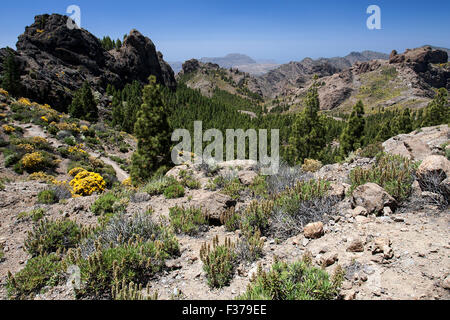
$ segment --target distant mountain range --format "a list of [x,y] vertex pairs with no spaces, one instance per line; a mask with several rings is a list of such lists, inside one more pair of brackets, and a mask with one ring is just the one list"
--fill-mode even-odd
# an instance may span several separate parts
[[[265,74],[272,70],[273,70],[281,66],[277,62],[271,59],[260,60],[256,60],[244,54],[233,53],[222,57],[204,57],[198,60],[199,62],[206,63],[213,63],[218,65],[222,68],[235,68],[248,73],[254,76],[260,76]],[[364,51],[362,52],[353,52],[345,57],[323,58],[318,59],[319,62],[327,62],[338,69],[341,70],[351,67],[356,62],[363,62],[378,59],[388,59],[389,55],[382,53],[370,51]],[[176,74],[181,71],[183,62],[170,62],[169,63]]]
[[[274,69],[280,65],[275,61],[271,59],[260,60],[256,60],[252,58],[247,55],[237,53],[233,53],[227,55],[223,57],[204,57],[198,60],[199,62],[204,63],[211,63],[216,64],[223,68],[229,69],[230,68],[236,68],[252,75],[261,75],[269,71]],[[177,61],[175,62],[169,62],[169,63],[176,74],[182,70],[182,66],[183,62]]]

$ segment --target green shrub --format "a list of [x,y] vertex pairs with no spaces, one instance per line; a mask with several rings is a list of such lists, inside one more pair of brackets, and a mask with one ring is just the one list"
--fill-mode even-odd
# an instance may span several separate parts
[[225,226],[226,231],[231,232],[238,230],[240,226],[241,218],[240,214],[235,211],[235,207],[231,207],[233,208],[228,209],[220,216],[220,220],[221,224]]
[[6,287],[8,292],[8,296],[12,299],[28,299],[32,297],[45,287],[57,285],[61,278],[61,271],[62,271],[60,259],[57,255],[53,254],[48,255],[41,255],[31,259],[27,263],[24,269],[13,275],[9,272]]
[[382,142],[377,142],[376,143],[367,145],[367,146],[362,149],[359,154],[362,157],[369,158],[373,158],[377,156],[379,154],[383,152]]
[[175,183],[177,184],[172,184],[167,187],[164,191],[164,195],[166,199],[171,199],[180,198],[184,196],[185,195],[185,191],[183,186],[181,184]]
[[240,192],[245,189],[243,185],[240,181],[239,178],[235,178],[226,182],[223,188],[222,193],[223,193],[229,196],[233,199],[235,200],[239,199],[240,195]]
[[59,200],[57,196],[55,191],[48,189],[50,190],[45,190],[38,193],[38,203],[45,204],[54,204],[58,202]]
[[260,259],[263,255],[263,250],[264,242],[261,238],[261,234],[259,230],[255,232],[251,233],[245,233],[243,237],[237,242],[236,249],[236,253],[239,259],[251,263]]
[[241,217],[240,228],[244,235],[249,235],[259,230],[262,234],[265,234],[269,227],[269,219],[272,213],[274,202],[272,201],[255,201],[257,200],[251,202],[249,206],[245,209]]
[[144,190],[146,192],[151,196],[159,195],[163,194],[165,189],[169,186],[177,183],[175,179],[172,177],[167,177],[163,177],[155,178],[153,179],[145,185]]
[[51,253],[61,250],[72,248],[78,244],[82,235],[82,230],[75,222],[68,220],[51,221],[46,219],[42,221],[29,232],[24,244],[26,249],[32,256],[36,256],[40,254]]
[[192,171],[182,170],[181,170],[179,174],[179,176],[181,179],[181,183],[183,186],[193,190],[199,189],[201,186],[200,182],[193,177],[193,175]]
[[72,136],[68,137],[65,137],[64,139],[64,143],[65,143],[70,146],[75,146],[77,143],[74,137]]
[[331,300],[337,298],[342,280],[342,275],[339,270],[331,279],[326,271],[312,266],[306,261],[301,261],[290,264],[276,261],[269,272],[262,271],[261,265],[259,265],[257,274],[248,287],[246,292],[238,298],[242,300]]
[[169,227],[159,223],[155,223],[151,217],[151,213],[140,213],[132,217],[127,217],[124,213],[120,213],[112,218],[95,231],[80,244],[81,254],[85,257],[92,255],[96,250],[96,242],[103,248],[119,246],[138,239],[144,241],[156,241],[162,245],[161,249],[171,256],[179,255],[180,251],[178,242],[174,234]]
[[332,215],[335,210],[335,205],[341,200],[339,196],[330,196],[329,193],[330,186],[329,182],[322,180],[298,181],[293,187],[289,187],[279,194],[274,196],[274,205],[272,210],[270,227],[268,232],[273,236],[279,239],[285,239],[297,235],[303,231],[303,226],[312,222],[322,221],[325,215]]
[[236,258],[235,247],[228,238],[225,239],[225,243],[223,245],[219,245],[219,240],[217,235],[213,240],[213,245],[211,250],[211,245],[204,243],[201,248],[200,253],[200,258],[203,263],[203,270],[206,271],[208,284],[211,288],[221,288],[228,285],[232,279],[236,262]]
[[76,296],[95,299],[112,298],[112,293],[111,288],[123,282],[128,283],[147,283],[155,274],[163,269],[165,260],[171,256],[164,250],[164,246],[161,242],[155,241],[144,242],[138,239],[137,241],[119,245],[115,247],[102,247],[97,241],[95,252],[86,258],[82,256],[80,249],[70,251],[63,265],[75,265],[80,267],[82,287],[76,290]]
[[125,209],[124,205],[119,203],[120,199],[110,192],[105,194],[101,196],[91,205],[90,209],[95,215],[100,216],[105,216],[113,214],[124,210]]
[[199,208],[187,208],[175,206],[177,207],[170,208],[169,218],[170,216],[170,222],[176,233],[181,233],[190,235],[194,235],[205,229],[208,223],[208,219],[206,214]]
[[254,179],[253,183],[249,187],[253,194],[253,196],[259,196],[265,198],[268,196],[268,185],[266,180],[266,176],[260,175],[259,175]]
[[127,285],[124,280],[120,285],[114,285],[112,288],[112,296],[113,300],[120,301],[134,301],[145,300],[145,301],[152,300],[158,300],[158,291],[153,294],[150,293],[150,289],[147,285],[146,293],[142,293],[143,289],[142,285],[137,285],[132,282]]
[[402,201],[409,197],[414,179],[414,175],[417,168],[418,164],[407,158],[398,155],[380,154],[377,158],[376,163],[372,168],[368,169],[360,168],[356,168],[350,172],[351,188],[351,192],[359,186],[370,182],[375,183],[382,187],[392,196],[398,201]]
[[37,222],[41,220],[45,215],[45,210],[41,208],[36,208],[38,209],[34,209],[28,212],[23,212],[19,213],[17,218],[20,220],[27,220],[31,218],[33,222]]

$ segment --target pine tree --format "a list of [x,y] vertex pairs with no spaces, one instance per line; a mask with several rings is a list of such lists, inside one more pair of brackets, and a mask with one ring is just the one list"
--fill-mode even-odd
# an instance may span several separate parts
[[81,88],[75,92],[72,103],[69,107],[69,112],[71,116],[77,118],[89,121],[98,121],[98,112],[97,103],[96,103],[90,87],[88,82],[85,82]]
[[435,126],[444,123],[449,123],[450,119],[450,107],[448,97],[448,92],[446,88],[442,88],[436,91],[436,95],[434,98],[426,108],[424,113],[423,120],[421,124],[422,127]]
[[361,100],[354,106],[352,113],[342,134],[340,139],[341,155],[345,157],[349,153],[361,147],[364,136],[365,121],[364,116],[364,106]]
[[9,92],[13,96],[20,96],[22,89],[20,77],[20,73],[18,65],[14,55],[11,51],[8,56],[4,59],[3,64],[3,69],[1,87]]
[[316,79],[309,89],[306,96],[305,101],[306,108],[297,116],[293,124],[292,131],[289,141],[287,152],[288,161],[292,164],[302,163],[305,158],[317,158],[321,151],[326,145],[325,134],[326,136],[325,121],[324,117],[319,115],[320,103],[318,93],[318,86],[317,79]]
[[405,134],[409,133],[414,130],[413,129],[413,125],[411,117],[410,109],[408,108],[407,108],[400,113],[402,114],[397,115],[394,120],[394,125],[393,134],[397,135],[398,134]]
[[149,180],[156,171],[161,167],[168,164],[170,160],[171,144],[171,135],[168,120],[167,108],[163,102],[160,87],[156,82],[156,76],[150,76],[148,85],[143,88],[143,103],[137,115],[137,119],[134,130],[136,137],[138,141],[137,150],[132,157],[131,177],[134,184],[138,184]]
[[375,141],[380,142],[384,142],[393,136],[392,133],[391,129],[391,125],[390,121],[384,121],[380,126],[378,132],[376,136]]

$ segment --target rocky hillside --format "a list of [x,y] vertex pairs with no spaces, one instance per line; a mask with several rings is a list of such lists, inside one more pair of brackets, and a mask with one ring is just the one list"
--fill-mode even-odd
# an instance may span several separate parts
[[[382,145],[386,155],[365,159],[356,152],[343,162],[324,166],[316,162],[300,167],[289,168],[283,164],[276,176],[261,176],[257,163],[245,160],[197,165],[187,162],[140,187],[132,188],[127,177],[127,163],[135,144],[134,139],[101,123],[95,124],[70,118],[44,105],[24,99],[16,100],[1,90],[0,103],[0,298],[55,300],[62,299],[124,299],[128,289],[139,298],[149,297],[146,290],[111,287],[116,275],[137,275],[126,280],[148,287],[150,294],[157,292],[160,299],[209,299],[258,298],[257,281],[279,260],[291,263],[302,260],[302,267],[315,276],[335,279],[322,295],[310,298],[349,299],[450,299],[450,278],[447,267],[450,263],[449,228],[450,131],[448,125],[426,128],[390,139]],[[205,252],[207,246],[220,257],[217,250],[231,250],[225,261],[230,265],[217,279],[209,270]],[[78,289],[67,285],[72,265],[79,266],[84,278]],[[111,255],[124,256],[124,264],[116,265],[107,259]],[[144,253],[152,257],[151,265],[139,258]],[[140,238],[134,245],[127,245],[137,234]],[[104,277],[98,277],[98,270],[104,270]],[[96,259],[87,258],[94,254]]]
[[[333,70],[328,64],[326,68],[319,68],[320,81],[322,85],[319,91],[322,109],[327,110],[336,109],[347,113],[358,100],[362,100],[369,110],[377,110],[387,107],[401,107],[420,108],[425,106],[434,95],[434,88],[450,88],[450,66],[447,62],[448,57],[446,52],[428,47],[423,47],[418,49],[408,50],[402,54],[398,54],[395,50],[391,55],[389,60],[374,60],[366,62],[357,62],[351,68],[332,74]],[[297,84],[289,84],[280,88],[280,99],[286,101],[289,105],[302,106],[305,91],[311,83],[310,79],[300,77]],[[315,71],[307,71],[312,75]]]
[[184,62],[182,71],[177,76],[177,81],[184,84],[193,89],[199,89],[204,96],[212,97],[216,89],[222,90],[232,94],[251,99],[259,99],[263,98],[249,89],[254,85],[254,78],[247,73],[232,68],[228,69],[222,68],[218,64],[208,63],[203,63],[195,59]]
[[[66,110],[72,99],[72,92],[80,88],[84,81],[88,81],[95,90],[103,93],[109,83],[117,88],[121,88],[134,80],[145,82],[150,74],[155,75],[159,82],[173,89],[176,85],[173,71],[163,59],[163,55],[156,51],[155,46],[150,39],[144,36],[136,30],[132,30],[125,39],[122,47],[118,50],[105,51],[97,38],[86,30],[82,29],[67,29],[67,17],[55,14],[35,16],[35,22],[30,26],[26,27],[25,32],[20,36],[16,45],[17,49],[14,53],[20,65],[20,74],[24,90],[23,95],[42,103],[52,101],[52,105],[60,110]],[[9,53],[7,49],[0,49],[0,61],[4,60]],[[2,67],[0,62],[0,72]]]
[[386,60],[390,57],[386,54],[370,51],[365,51],[361,52],[353,52],[344,57],[326,58],[322,58],[315,60],[307,58],[299,62],[292,62],[285,64],[270,72],[257,78],[257,85],[254,89],[258,91],[265,97],[274,98],[292,87],[301,88],[305,86],[313,76],[317,74],[320,77],[330,76],[334,74],[350,68],[355,62],[365,62],[377,59],[382,59]]

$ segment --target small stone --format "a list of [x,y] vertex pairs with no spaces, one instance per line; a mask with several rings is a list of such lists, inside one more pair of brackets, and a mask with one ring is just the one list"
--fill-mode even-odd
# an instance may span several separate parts
[[404,218],[397,216],[393,218],[394,222],[401,223],[405,222]]
[[364,207],[358,206],[354,209],[353,208],[352,215],[353,217],[362,216],[366,216],[368,215],[368,211]]
[[374,240],[374,244],[372,252],[373,254],[382,253],[384,252],[385,247],[390,247],[391,243],[390,238],[380,237]]
[[442,280],[441,286],[445,289],[450,290],[450,275],[447,275],[443,281]]
[[302,244],[305,248],[309,243],[309,240],[306,238],[304,238],[302,242]]
[[391,213],[393,213],[391,208],[389,207],[385,207],[384,206],[383,211],[384,216],[389,216],[393,214]]
[[344,300],[349,301],[354,300],[356,297],[356,292],[352,290],[353,291],[350,291],[346,293],[345,292],[344,299]]
[[344,290],[351,290],[353,286],[352,282],[348,281],[344,281],[342,284],[341,288]]
[[363,242],[359,239],[354,239],[356,240],[351,241],[348,247],[347,248],[347,252],[364,252],[364,246]]
[[366,282],[368,279],[367,275],[363,273],[359,275],[359,277],[362,282]]
[[314,223],[311,223],[305,226],[304,231],[304,236],[307,238],[313,239],[317,239],[323,236],[324,234],[324,226],[322,222],[318,222]]
[[336,253],[325,253],[320,259],[320,264],[326,267],[333,265],[335,262],[339,260],[338,258],[338,254]]

